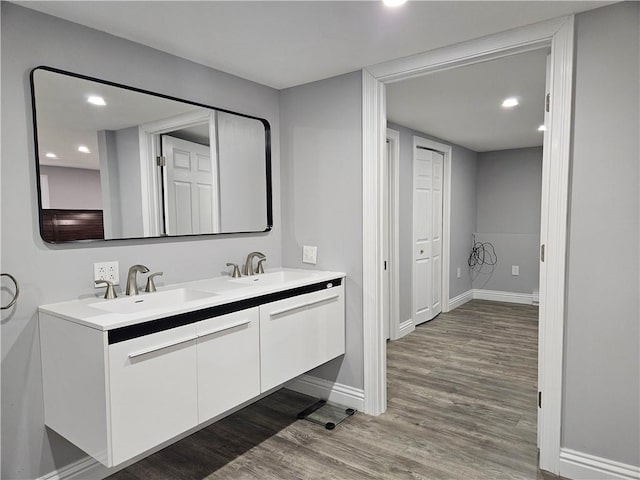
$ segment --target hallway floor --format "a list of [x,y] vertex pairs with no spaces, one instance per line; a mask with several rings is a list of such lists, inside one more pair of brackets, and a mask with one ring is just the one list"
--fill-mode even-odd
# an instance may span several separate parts
[[537,307],[475,300],[418,327],[413,333],[388,345],[388,411],[377,418],[358,413],[331,431],[306,421],[296,421],[296,414],[315,400],[287,390],[281,390],[111,476],[110,480],[319,479],[436,479],[448,480],[549,479],[557,477],[542,474],[536,467]]

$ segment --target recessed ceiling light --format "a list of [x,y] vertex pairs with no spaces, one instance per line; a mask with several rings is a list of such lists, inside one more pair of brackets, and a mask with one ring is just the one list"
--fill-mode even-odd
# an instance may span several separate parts
[[80,145],[78,148],[78,151],[84,153],[91,153],[91,152],[88,147],[84,145]]
[[542,132],[546,131],[546,126],[543,124],[538,127],[538,131]]
[[518,105],[519,103],[518,99],[515,97],[508,97],[510,98],[506,98],[502,103],[502,107],[509,108],[513,107]]
[[94,105],[103,106],[107,105],[103,97],[97,96],[89,96],[87,100],[89,104],[90,103]]
[[388,7],[397,7],[404,4],[408,0],[383,0],[383,3]]
[[55,154],[56,153],[51,152],[48,152],[44,155],[48,158],[50,158],[55,159],[59,157]]

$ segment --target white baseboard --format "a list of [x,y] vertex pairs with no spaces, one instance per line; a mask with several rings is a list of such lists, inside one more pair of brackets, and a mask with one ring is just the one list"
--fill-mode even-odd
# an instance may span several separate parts
[[477,289],[473,289],[473,299],[487,300],[501,302],[532,305],[533,299],[533,295],[531,294],[508,292],[487,290]]
[[64,467],[49,473],[39,478],[38,480],[98,480],[104,478],[107,473],[106,467],[92,457],[85,457]]
[[509,303],[524,304],[532,305],[537,300],[533,294],[518,293],[478,289],[471,289],[449,300],[449,311],[450,311],[460,306],[473,299],[486,300]]
[[400,338],[410,333],[415,330],[415,326],[412,319],[408,319],[401,323],[399,327],[399,338]]
[[364,410],[364,390],[351,387],[347,385],[337,383],[309,375],[303,375],[285,385],[285,387],[296,392],[331,401],[360,411]]
[[473,294],[473,290],[469,290],[457,296],[449,299],[449,311],[450,311],[466,303],[474,298]]
[[640,467],[626,464],[569,449],[562,448],[560,454],[560,476],[576,480],[607,480],[611,479],[620,480],[640,480]]
[[534,290],[532,294],[532,305],[539,305],[539,292],[538,290]]

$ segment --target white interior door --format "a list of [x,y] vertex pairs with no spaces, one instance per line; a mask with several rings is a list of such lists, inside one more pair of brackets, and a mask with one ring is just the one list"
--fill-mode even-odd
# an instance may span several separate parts
[[442,236],[443,214],[442,205],[443,191],[443,169],[444,157],[442,153],[419,146],[419,138],[414,138],[413,187],[413,306],[414,324],[419,324],[432,319],[442,311],[441,297],[442,283]]
[[210,233],[214,232],[214,215],[218,204],[215,193],[213,165],[211,160],[210,147],[166,135],[162,135],[162,152],[166,160],[165,173],[165,212],[166,234],[176,235]]

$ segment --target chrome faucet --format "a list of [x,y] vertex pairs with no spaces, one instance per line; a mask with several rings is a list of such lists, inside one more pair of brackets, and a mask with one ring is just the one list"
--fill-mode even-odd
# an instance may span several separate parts
[[253,268],[253,259],[257,257],[261,260],[266,260],[266,256],[263,253],[255,251],[257,252],[252,252],[248,254],[244,267],[243,272],[244,275],[253,275],[257,273]]
[[150,271],[146,266],[137,264],[130,267],[128,271],[127,280],[126,291],[126,295],[138,295],[137,277],[137,273],[147,273]]

